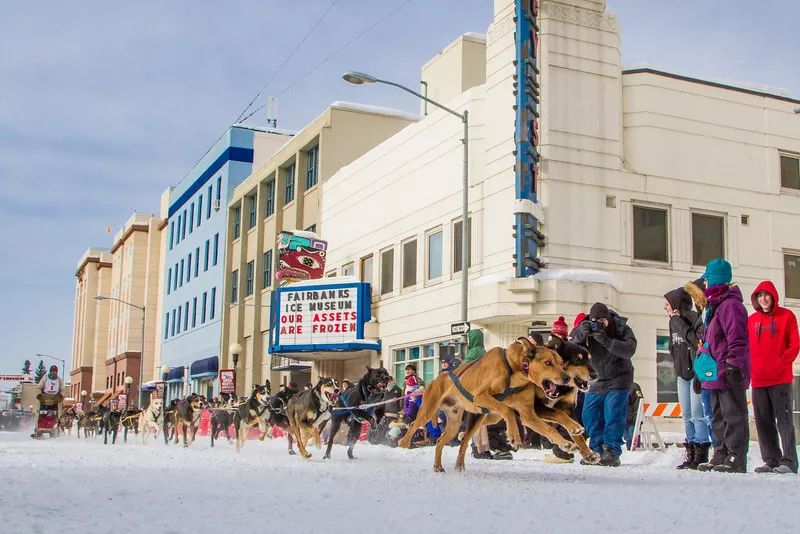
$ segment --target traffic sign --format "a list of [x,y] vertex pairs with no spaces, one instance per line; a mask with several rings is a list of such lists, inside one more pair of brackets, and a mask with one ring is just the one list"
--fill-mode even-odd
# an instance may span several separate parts
[[451,324],[451,335],[460,335],[467,334],[470,330],[470,322],[458,322]]

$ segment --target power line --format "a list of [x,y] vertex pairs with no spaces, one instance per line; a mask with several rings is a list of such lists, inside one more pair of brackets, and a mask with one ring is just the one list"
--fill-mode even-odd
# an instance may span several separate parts
[[[280,96],[310,75],[347,48],[354,43],[359,40],[376,27],[394,14],[413,0],[406,0],[397,6],[392,10],[379,19],[341,47],[325,58],[317,65],[295,80],[279,92],[277,96]],[[243,122],[266,106],[262,104],[241,120]]]
[[[338,0],[332,0],[326,9],[289,54],[285,58],[263,85],[257,93],[244,109],[240,113],[235,123],[241,122],[242,117],[262,94],[265,89],[289,61],[317,27],[321,24]],[[252,115],[252,113],[245,118],[245,119]]]

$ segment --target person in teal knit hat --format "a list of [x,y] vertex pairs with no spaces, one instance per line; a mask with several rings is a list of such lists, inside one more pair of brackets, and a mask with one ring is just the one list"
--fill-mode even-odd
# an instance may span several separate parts
[[706,314],[704,320],[705,328],[695,361],[694,367],[703,389],[710,391],[713,414],[712,427],[717,443],[711,461],[697,465],[700,471],[717,471],[733,473],[746,473],[749,432],[746,392],[750,382],[750,369],[748,316],[739,287],[732,284],[732,269],[730,264],[720,257],[709,262],[702,277],[708,285],[704,293],[707,300]]

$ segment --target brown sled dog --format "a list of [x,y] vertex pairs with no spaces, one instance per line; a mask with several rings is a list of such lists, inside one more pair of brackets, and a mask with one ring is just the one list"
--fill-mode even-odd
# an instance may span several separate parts
[[[542,388],[530,385],[512,396],[527,406],[533,404],[536,415],[548,422],[558,424],[567,430],[585,462],[596,465],[601,458],[587,446],[582,426],[574,420],[574,412],[579,391],[587,391],[590,383],[597,379],[597,374],[589,361],[588,351],[582,346],[554,339],[545,346],[557,351],[564,361],[563,369],[571,377],[570,384],[560,385],[553,391],[545,392]],[[456,431],[460,428],[464,410],[456,403],[451,400],[445,403],[445,412],[447,419],[447,429],[453,425]],[[494,424],[500,421],[501,417],[493,413],[485,417],[481,424]],[[463,465],[463,456],[466,452],[466,446],[459,450],[459,462]],[[473,416],[466,429],[477,422],[477,417]]]
[[[463,438],[456,469],[464,470],[464,453],[471,437],[490,413],[498,414],[506,422],[509,441],[513,448],[521,445],[521,438],[516,422],[518,412],[524,425],[545,436],[565,450],[572,452],[578,450],[574,443],[563,438],[534,412],[532,399],[527,403],[516,394],[530,385],[536,385],[546,392],[555,392],[559,385],[567,385],[572,379],[564,370],[562,360],[556,351],[546,347],[536,347],[526,338],[520,338],[507,349],[496,347],[490,350],[477,361],[459,366],[453,373],[457,379],[457,384],[449,372],[442,372],[433,380],[424,393],[421,407],[415,420],[398,446],[407,448],[415,431],[430,421],[436,424],[437,415],[442,405],[446,403],[451,407],[457,405],[464,412],[478,414],[474,424],[468,429]],[[461,418],[451,420],[448,415],[448,424],[444,433],[437,442],[434,466],[434,471],[443,471],[441,464],[441,455],[444,444],[452,440],[458,432]]]

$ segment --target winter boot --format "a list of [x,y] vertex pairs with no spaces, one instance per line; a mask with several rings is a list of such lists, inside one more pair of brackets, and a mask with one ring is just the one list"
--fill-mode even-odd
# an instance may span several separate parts
[[490,454],[490,458],[496,460],[509,460],[513,459],[513,454],[509,451],[501,451],[497,452],[493,455]]
[[574,463],[574,454],[563,451],[557,446],[554,445],[552,449],[552,455],[546,455],[542,460],[546,463],[551,463],[555,464],[564,463]]
[[715,449],[714,453],[712,457],[708,462],[700,463],[697,468],[700,472],[705,472],[713,470],[715,466],[721,465],[725,460],[727,456],[727,452],[724,448],[720,447]]
[[796,474],[789,466],[782,464],[773,469],[773,472],[777,474]]
[[684,448],[685,452],[684,461],[679,465],[675,468],[679,470],[690,469],[693,464],[694,464],[696,455],[696,448],[695,444],[691,443],[684,443]]
[[772,464],[772,465],[767,463],[763,465],[754,469],[755,474],[756,473],[763,474],[768,473],[772,474],[777,466],[778,465]]
[[709,460],[709,451],[711,446],[710,443],[701,443],[699,444],[694,444],[695,455],[692,464],[688,465],[688,469],[697,470],[700,463],[707,463]]
[[717,472],[732,473],[746,473],[746,457],[740,457],[734,454],[730,454],[725,459],[723,463],[714,467],[713,471]]
[[620,459],[608,446],[604,445],[603,448],[603,454],[601,455],[601,459],[599,463],[602,466],[617,467],[621,465]]

